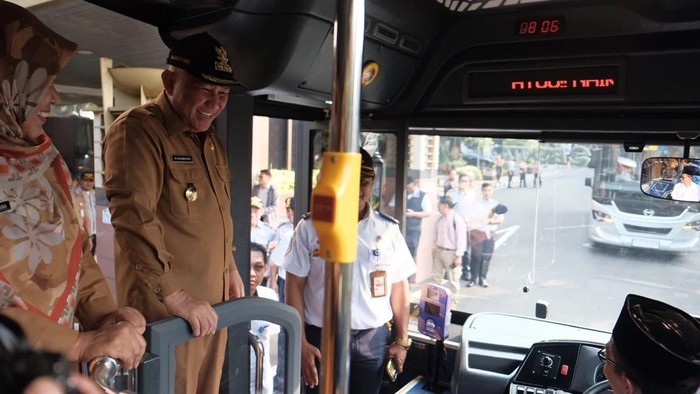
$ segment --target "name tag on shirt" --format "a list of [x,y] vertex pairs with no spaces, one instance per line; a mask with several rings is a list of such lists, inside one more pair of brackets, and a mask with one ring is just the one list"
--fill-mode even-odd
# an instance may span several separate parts
[[386,271],[381,270],[377,270],[370,273],[370,280],[372,297],[375,298],[383,297],[387,295],[387,291],[386,287],[387,277]]
[[4,202],[0,202],[0,213],[6,212],[11,210],[10,202],[8,201],[2,201]]
[[191,163],[194,161],[193,160],[192,156],[184,155],[172,155],[172,161],[178,163]]

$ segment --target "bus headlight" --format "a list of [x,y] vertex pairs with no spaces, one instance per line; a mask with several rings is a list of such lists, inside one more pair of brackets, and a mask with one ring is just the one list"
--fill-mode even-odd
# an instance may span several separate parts
[[592,210],[592,215],[593,219],[599,222],[604,222],[609,224],[613,223],[613,220],[611,216],[601,211],[596,210]]
[[695,220],[685,224],[683,227],[684,230],[691,230],[700,231],[700,220]]

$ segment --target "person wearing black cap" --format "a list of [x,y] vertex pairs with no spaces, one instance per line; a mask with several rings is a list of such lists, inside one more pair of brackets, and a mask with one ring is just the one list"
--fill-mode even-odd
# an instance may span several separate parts
[[694,394],[700,387],[700,323],[688,313],[665,303],[634,294],[628,294],[612,333],[612,338],[598,355],[605,362],[604,373],[614,393],[619,394]]
[[681,172],[681,182],[675,184],[671,194],[671,199],[679,201],[685,201],[700,202],[700,186],[693,182],[693,176],[700,173],[699,168],[693,165],[685,165]]
[[[401,233],[396,220],[372,209],[369,203],[375,176],[372,157],[362,148],[357,245],[357,260],[353,265],[352,311],[351,318],[350,386],[349,392],[355,394],[379,393],[386,356],[394,360],[398,372],[402,372],[408,348],[412,345],[408,335],[409,302],[407,278],[416,272],[415,265]],[[284,266],[287,271],[287,304],[296,308],[305,322],[302,340],[302,375],[305,381],[307,394],[318,392],[321,337],[321,327],[323,323],[323,313],[325,262],[319,254],[319,238],[307,214],[296,228]],[[392,319],[396,340],[389,344],[390,329],[387,324]]]
[[165,90],[154,101],[124,112],[112,125],[105,139],[104,152],[106,173],[105,190],[109,200],[116,240],[119,246],[115,261],[119,305],[130,305],[142,311],[149,323],[175,315],[188,321],[196,338],[176,347],[176,392],[218,393],[226,340],[226,330],[216,331],[218,317],[211,305],[244,295],[244,287],[233,259],[233,228],[230,210],[230,172],[225,148],[214,132],[212,122],[226,107],[230,89],[240,83],[235,79],[226,49],[209,34],[201,33],[182,39],[172,47],[167,60],[170,67],[161,74]]

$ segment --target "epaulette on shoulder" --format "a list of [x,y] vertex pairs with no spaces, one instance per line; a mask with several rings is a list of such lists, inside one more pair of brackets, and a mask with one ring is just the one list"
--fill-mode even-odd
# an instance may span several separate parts
[[396,219],[380,211],[375,211],[378,215],[388,221],[398,225],[399,223],[400,222]]
[[311,212],[306,212],[308,213],[303,214],[301,217],[302,220],[307,220],[311,219]]

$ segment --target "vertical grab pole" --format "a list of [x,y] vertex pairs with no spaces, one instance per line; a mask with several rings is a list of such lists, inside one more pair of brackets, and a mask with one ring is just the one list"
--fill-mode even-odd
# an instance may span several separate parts
[[[360,82],[363,47],[365,10],[364,0],[339,0],[337,6],[337,15],[334,28],[334,48],[332,100],[330,126],[330,151],[358,153],[360,98]],[[320,386],[320,392],[340,394],[348,392],[350,363],[350,332],[353,264],[339,264],[339,263],[327,260],[326,267],[323,329],[322,334],[322,351],[323,357]],[[355,231],[351,239],[357,236]]]

